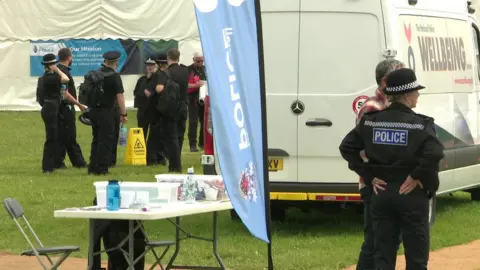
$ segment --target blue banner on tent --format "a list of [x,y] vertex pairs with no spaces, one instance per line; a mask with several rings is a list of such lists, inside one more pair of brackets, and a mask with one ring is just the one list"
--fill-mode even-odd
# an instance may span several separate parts
[[194,0],[202,47],[206,62],[210,100],[217,153],[222,174],[228,193],[235,210],[249,230],[254,236],[266,242],[270,242],[269,235],[267,231],[264,174],[264,163],[262,133],[262,112],[257,32],[255,8],[255,0]]
[[73,60],[71,72],[72,76],[83,76],[91,70],[98,69],[103,62],[103,54],[108,51],[115,50],[121,53],[118,70],[122,74],[142,74],[144,71],[144,61],[150,54],[158,52],[165,52],[171,48],[178,48],[178,42],[174,40],[165,41],[163,40],[158,41],[150,40],[149,41],[128,39],[124,40],[113,40],[109,39],[105,40],[85,39],[68,39],[70,40],[46,41],[31,41],[30,48],[30,76],[43,76],[44,69],[41,63],[44,54],[51,53],[57,55],[59,50],[63,48],[69,48],[72,52]]

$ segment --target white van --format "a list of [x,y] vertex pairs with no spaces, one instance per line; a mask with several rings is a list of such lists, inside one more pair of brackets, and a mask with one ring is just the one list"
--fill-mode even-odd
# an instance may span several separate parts
[[[479,73],[479,24],[466,0],[355,0],[320,1],[316,0],[261,0],[264,40],[268,120],[268,141],[270,165],[270,185],[272,204],[272,219],[282,219],[285,214],[284,208],[291,206],[308,207],[314,202],[325,201],[359,202],[358,185],[358,176],[347,168],[346,162],[341,158],[338,147],[342,139],[355,125],[356,112],[364,101],[375,92],[376,86],[374,70],[378,62],[388,57],[395,57],[416,71],[419,82],[427,87],[421,94],[416,112],[435,117],[438,135],[445,147],[445,157],[441,164],[441,182],[438,195],[460,190],[469,190],[474,200],[480,200],[480,178],[479,117],[480,86]],[[215,163],[210,115],[207,107],[205,126],[205,155],[202,159],[206,173],[219,173],[219,167]]]

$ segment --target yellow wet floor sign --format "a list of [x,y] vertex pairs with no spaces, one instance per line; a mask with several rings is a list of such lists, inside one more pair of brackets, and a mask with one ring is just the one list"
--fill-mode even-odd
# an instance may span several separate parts
[[128,139],[125,158],[124,163],[128,165],[146,165],[146,145],[142,128],[129,128]]

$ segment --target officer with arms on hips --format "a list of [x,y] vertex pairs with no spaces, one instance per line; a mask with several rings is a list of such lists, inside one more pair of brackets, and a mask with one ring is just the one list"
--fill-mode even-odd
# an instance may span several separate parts
[[90,109],[89,115],[92,128],[93,140],[92,138],[90,161],[88,170],[89,174],[99,175],[108,173],[108,169],[111,164],[112,158],[112,142],[115,138],[114,133],[115,128],[114,114],[115,101],[117,101],[120,109],[120,120],[123,124],[127,122],[127,115],[125,105],[123,84],[119,73],[115,72],[119,65],[120,52],[114,51],[109,51],[103,55],[104,59],[104,63],[100,71],[105,73],[114,72],[112,75],[106,76],[103,80],[103,93],[97,107]]
[[[373,193],[373,189],[371,185],[366,185],[361,177],[359,180],[360,193],[364,204],[364,240],[362,244],[356,268],[358,270],[370,270],[374,269],[374,256],[375,252],[374,247],[374,240],[371,216],[371,197]],[[385,94],[386,80],[387,75],[394,70],[405,67],[401,61],[394,59],[386,59],[377,64],[375,71],[375,77],[378,87],[375,93],[375,95],[366,100],[358,111],[357,118],[357,125],[363,115],[367,112],[379,111],[385,109],[389,103]],[[364,151],[360,153],[365,159]],[[398,245],[399,247],[400,239]]]
[[61,84],[65,84],[69,82],[69,78],[56,65],[58,62],[54,54],[47,54],[43,56],[42,66],[43,64],[45,71],[39,82],[39,86],[41,89],[39,97],[39,102],[42,106],[41,115],[45,126],[46,138],[44,145],[42,164],[42,169],[44,173],[50,173],[59,167],[60,163],[59,146],[59,132],[58,119],[61,96]]
[[59,63],[57,66],[69,79],[66,90],[65,97],[62,101],[60,107],[59,119],[60,139],[60,153],[61,167],[65,167],[64,160],[67,153],[74,168],[83,168],[87,165],[83,156],[81,148],[77,141],[76,129],[75,108],[73,105],[76,104],[82,111],[85,110],[85,106],[78,104],[75,84],[70,72],[73,59],[71,50],[67,48],[61,48],[58,53]]
[[[433,118],[413,112],[419,96],[418,90],[425,89],[417,81],[415,74],[412,69],[402,68],[391,72],[387,77],[385,93],[392,105],[381,111],[365,113],[360,122],[343,140],[340,146],[341,155],[348,163],[349,169],[353,170],[369,184],[373,186],[374,193],[371,198],[372,216],[375,243],[375,269],[388,270],[394,270],[397,252],[399,232],[401,232],[405,250],[406,264],[406,269],[427,269],[429,254],[429,198],[437,191],[439,184],[438,172],[440,160],[444,157],[443,146],[436,136]],[[361,158],[360,153],[364,148],[367,161]]]

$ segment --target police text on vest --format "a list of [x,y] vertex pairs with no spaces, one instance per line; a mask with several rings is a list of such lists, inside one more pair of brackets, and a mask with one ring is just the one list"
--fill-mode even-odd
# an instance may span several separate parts
[[376,144],[383,144],[392,145],[407,146],[408,144],[408,131],[406,130],[388,129],[378,128],[374,128],[373,131],[373,143]]

